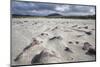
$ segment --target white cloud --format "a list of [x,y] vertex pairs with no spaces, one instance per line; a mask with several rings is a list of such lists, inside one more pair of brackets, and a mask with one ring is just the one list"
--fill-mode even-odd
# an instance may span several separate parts
[[56,6],[55,10],[63,12],[66,10],[69,10],[70,8],[70,6],[68,5],[58,5],[60,6]]
[[91,14],[95,14],[95,8],[91,8],[90,11]]

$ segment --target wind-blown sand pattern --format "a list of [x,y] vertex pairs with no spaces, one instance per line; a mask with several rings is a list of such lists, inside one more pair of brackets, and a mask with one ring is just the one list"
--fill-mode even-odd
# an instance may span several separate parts
[[76,19],[58,18],[30,18],[26,17],[28,18],[12,18],[12,65],[19,65],[36,64],[54,63],[70,62],[85,61],[94,61],[95,59],[95,53],[96,55],[95,46],[95,20],[91,19]]

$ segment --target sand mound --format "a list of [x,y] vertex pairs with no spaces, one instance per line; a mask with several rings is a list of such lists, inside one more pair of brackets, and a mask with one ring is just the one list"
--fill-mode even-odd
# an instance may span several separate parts
[[41,53],[37,55],[32,59],[31,64],[38,63],[52,63],[61,62],[61,58],[53,51],[49,49],[43,49],[45,50],[41,51]]

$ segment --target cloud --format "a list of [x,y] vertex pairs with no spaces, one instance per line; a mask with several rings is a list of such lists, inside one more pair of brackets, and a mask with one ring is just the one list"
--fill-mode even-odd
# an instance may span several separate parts
[[91,6],[87,6],[79,5],[70,5],[68,10],[63,11],[64,14],[67,15],[91,15],[95,14],[95,7]]
[[72,5],[71,7],[71,11],[78,12],[89,12],[90,8],[90,6],[81,6],[77,5],[77,6]]
[[18,1],[12,1],[11,9],[12,11],[11,10],[12,14],[30,15],[34,15],[41,16],[47,15],[51,13],[59,13],[63,15],[90,15],[95,14],[95,7],[91,6],[87,6],[77,5],[64,5],[58,4],[46,3],[32,2],[24,2],[20,1],[22,2]]
[[90,10],[91,15],[92,14],[95,14],[95,8],[93,6]]
[[55,6],[54,4],[41,3],[35,3],[36,7],[37,6],[36,10],[54,10]]
[[69,11],[70,10],[70,6],[68,5],[57,5],[55,8],[55,10],[63,12],[65,11]]
[[25,10],[29,10],[33,9],[34,6],[35,8],[35,4],[33,3],[21,2],[16,2],[18,1],[14,2],[16,1],[12,1],[12,9]]
[[42,11],[38,10],[32,10],[31,13],[40,15],[44,14],[42,15],[47,15],[53,13],[55,13],[55,11],[49,10],[40,10]]
[[70,10],[70,6],[68,5],[59,5],[55,7],[55,10],[63,12],[67,10],[68,12]]

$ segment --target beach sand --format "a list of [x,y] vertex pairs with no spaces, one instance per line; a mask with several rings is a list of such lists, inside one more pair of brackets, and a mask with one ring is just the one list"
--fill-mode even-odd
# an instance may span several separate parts
[[[70,62],[87,61],[95,61],[95,46],[96,48],[95,39],[95,20],[91,19],[76,19],[58,18],[30,18],[26,17],[28,18],[12,18],[12,52],[12,61],[11,59],[12,65],[19,65],[36,64],[54,63]],[[91,49],[92,47],[93,51]]]

